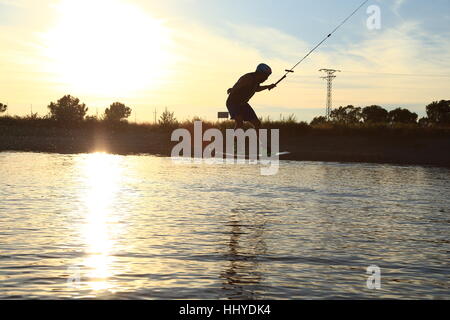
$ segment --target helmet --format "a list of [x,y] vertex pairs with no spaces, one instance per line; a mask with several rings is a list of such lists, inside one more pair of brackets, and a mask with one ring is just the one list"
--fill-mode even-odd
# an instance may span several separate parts
[[267,75],[271,75],[272,73],[272,69],[266,64],[262,63],[257,66],[256,72],[258,72],[263,73]]

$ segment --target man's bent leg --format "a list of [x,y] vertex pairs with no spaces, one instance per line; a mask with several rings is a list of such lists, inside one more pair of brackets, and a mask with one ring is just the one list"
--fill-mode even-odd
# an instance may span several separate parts
[[250,121],[254,128],[255,128],[257,137],[258,149],[258,154],[263,154],[261,153],[266,152],[265,148],[261,145],[260,137],[260,133],[259,131],[262,125],[260,120],[257,118],[254,119]]
[[234,129],[236,130],[242,128],[243,128],[243,116],[241,115],[237,115],[235,118],[235,127]]
[[250,121],[253,126],[257,131],[258,133],[258,131],[261,127],[261,121],[257,118],[255,119],[254,119]]

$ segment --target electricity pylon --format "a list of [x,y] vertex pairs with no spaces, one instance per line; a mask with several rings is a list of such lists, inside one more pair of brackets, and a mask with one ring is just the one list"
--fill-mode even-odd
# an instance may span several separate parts
[[336,77],[335,73],[337,72],[341,72],[340,70],[328,69],[321,69],[318,71],[323,72],[324,72],[328,75],[320,78],[328,80],[327,81],[327,96],[326,113],[326,117],[328,121],[330,118],[332,107],[332,82]]

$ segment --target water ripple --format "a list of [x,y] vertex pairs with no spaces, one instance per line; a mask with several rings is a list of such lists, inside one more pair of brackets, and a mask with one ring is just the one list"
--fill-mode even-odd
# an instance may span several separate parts
[[[166,158],[147,156],[118,156],[99,154],[66,155],[7,152],[0,154],[0,294],[1,299],[282,299],[353,298],[450,299],[449,279],[450,189],[449,170],[431,167],[301,162],[286,161],[281,163],[279,174],[271,177],[260,176],[258,165],[176,165]],[[380,266],[382,274],[382,289],[373,291],[366,288],[366,268],[371,265]]]

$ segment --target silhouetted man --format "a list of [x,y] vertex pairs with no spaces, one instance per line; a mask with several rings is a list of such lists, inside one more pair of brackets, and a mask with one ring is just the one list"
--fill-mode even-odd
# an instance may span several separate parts
[[268,89],[272,89],[277,86],[274,84],[263,86],[260,85],[267,80],[272,73],[271,68],[265,64],[259,64],[255,72],[254,72],[243,75],[233,87],[227,90],[229,95],[226,104],[227,108],[230,112],[231,118],[235,120],[235,129],[241,128],[244,121],[250,121],[257,131],[260,128],[261,124],[254,110],[248,103],[255,93]]

